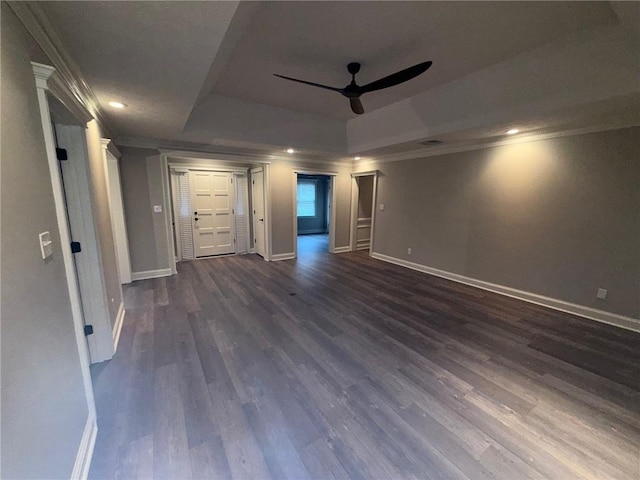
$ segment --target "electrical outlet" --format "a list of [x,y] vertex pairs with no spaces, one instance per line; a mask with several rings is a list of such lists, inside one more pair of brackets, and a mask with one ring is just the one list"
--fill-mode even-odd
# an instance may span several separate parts
[[162,206],[160,205],[154,205],[153,207],[154,213],[161,213],[162,211]]
[[385,204],[381,203],[380,202],[379,207],[380,211],[384,211],[385,209]]
[[606,299],[608,292],[608,290],[601,288],[599,288],[596,296],[599,299]]
[[408,248],[407,250],[407,254],[410,255],[412,254],[412,248]]

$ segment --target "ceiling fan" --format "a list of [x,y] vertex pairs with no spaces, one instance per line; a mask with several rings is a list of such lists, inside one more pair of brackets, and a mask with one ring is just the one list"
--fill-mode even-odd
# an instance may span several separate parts
[[357,114],[364,114],[364,109],[359,97],[366,93],[391,87],[405,82],[414,78],[423,73],[432,65],[432,61],[427,61],[402,70],[362,86],[357,85],[355,79],[355,75],[359,72],[361,67],[360,63],[354,62],[347,65],[348,72],[353,76],[350,84],[343,88],[338,88],[276,74],[275,76],[292,81],[337,92],[348,98],[349,98],[352,111]]

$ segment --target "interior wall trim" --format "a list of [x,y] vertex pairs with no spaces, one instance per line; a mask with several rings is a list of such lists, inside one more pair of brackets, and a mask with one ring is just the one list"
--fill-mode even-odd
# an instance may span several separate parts
[[172,275],[172,268],[166,268],[162,269],[151,270],[136,272],[132,272],[132,281],[142,280],[149,279],[158,278]]
[[121,302],[118,309],[118,313],[117,313],[113,328],[114,353],[117,352],[117,349],[119,342],[121,332],[124,321],[125,313],[124,302]]
[[335,248],[333,253],[340,254],[338,253],[343,253],[351,251],[351,248],[348,244],[347,246],[337,247]]
[[271,261],[278,261],[294,259],[296,258],[296,254],[293,252],[288,252],[290,253],[276,254],[272,254],[271,257]]
[[[70,229],[68,220],[60,165],[55,152],[55,141],[52,129],[51,118],[47,96],[47,82],[54,69],[36,63],[33,67],[38,103],[47,159],[51,181],[57,222],[60,236],[61,245],[69,245],[71,241]],[[70,303],[76,343],[78,348],[80,367],[82,374],[83,384],[89,415],[96,416],[96,409],[92,382],[89,369],[90,359],[89,350],[84,331],[84,320],[78,283],[76,266],[70,248],[62,248],[62,257]]]
[[[138,148],[155,149],[161,153],[173,158],[202,159],[209,159],[256,164],[269,164],[274,161],[285,161],[291,163],[305,163],[353,167],[353,160],[344,160],[307,157],[303,154],[291,155],[286,156],[260,151],[250,147],[238,147],[201,144],[191,144],[187,142],[160,140],[152,138],[146,138],[122,136],[116,139],[119,146]],[[279,147],[265,146],[269,152]]]
[[[357,162],[354,166],[365,165],[373,165],[385,163],[403,161],[430,157],[462,152],[486,149],[503,146],[541,141],[570,136],[575,136],[593,133],[615,130],[640,126],[634,122],[621,122],[621,123],[602,125],[565,130],[544,134],[521,135],[516,138],[511,138],[484,144],[456,145],[417,150],[389,155]],[[363,172],[364,175],[369,172]]]
[[42,9],[36,2],[9,1],[8,4],[26,29],[46,54],[57,73],[52,80],[51,89],[58,97],[60,89],[67,91],[70,95],[62,95],[61,101],[75,114],[83,110],[98,122],[104,135],[111,133],[100,111],[100,104],[92,89],[84,77],[80,69],[59,38]]
[[73,480],[83,480],[87,479],[91,462],[93,455],[98,429],[95,413],[90,412],[88,416],[77,452],[72,473],[70,477]]
[[453,281],[521,300],[530,303],[536,304],[556,310],[576,315],[592,320],[608,324],[640,333],[640,319],[628,317],[572,303],[566,301],[508,287],[437,269],[416,263],[378,253],[373,251],[371,255],[373,258]]

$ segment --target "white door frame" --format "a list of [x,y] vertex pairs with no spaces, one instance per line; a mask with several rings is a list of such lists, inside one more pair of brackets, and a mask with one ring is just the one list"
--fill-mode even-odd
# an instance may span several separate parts
[[[90,120],[91,116],[57,76],[53,76],[55,69],[48,66],[32,62],[36,84],[37,94],[44,136],[47,158],[51,179],[57,220],[61,241],[63,245],[62,253],[76,341],[79,353],[79,359],[89,414],[87,424],[92,433],[89,438],[87,448],[87,456],[90,460],[97,431],[96,412],[95,403],[89,368],[89,354],[87,342],[84,333],[84,325],[80,295],[78,286],[76,269],[70,248],[65,248],[71,243],[71,238],[68,223],[61,175],[55,148],[55,143],[51,123],[51,115],[47,98],[47,91],[51,92],[65,104],[74,106],[69,108],[74,115],[78,114],[80,123],[85,123]],[[86,478],[89,467],[89,462],[81,462],[77,460],[72,473],[72,478]]]
[[100,244],[93,213],[86,135],[82,126],[70,126],[56,124],[56,134],[61,147],[68,148],[68,160],[61,162],[62,176],[66,205],[66,211],[71,231],[72,241],[80,241],[82,250],[74,256],[78,279],[84,322],[93,325],[93,334],[86,337],[88,343],[91,363],[98,363],[110,359],[114,356],[118,329],[112,327],[103,273]]
[[377,184],[379,171],[377,170],[363,172],[351,173],[352,180],[351,199],[350,232],[350,251],[357,251],[357,231],[358,209],[359,186],[357,181],[358,177],[371,176],[373,177],[373,184],[372,203],[371,216],[370,239],[369,256],[371,256],[373,252],[374,240],[374,232],[376,212],[377,194]]
[[120,283],[125,284],[131,283],[131,269],[129,249],[125,218],[120,175],[118,160],[121,155],[113,143],[110,139],[102,139],[103,157],[107,187],[107,194],[111,218],[111,222],[117,259],[118,274]]
[[[268,163],[258,167],[250,168],[250,172],[252,175],[262,170],[263,176],[263,190],[264,202],[263,206],[264,212],[264,225],[265,233],[264,237],[265,241],[265,252],[264,261],[272,261],[271,240],[271,224],[270,220],[271,214],[270,180],[269,175],[270,171]],[[253,211],[251,208],[251,220],[252,230],[254,224]]]
[[296,169],[293,173],[293,244],[294,254],[293,258],[297,258],[297,239],[298,235],[297,220],[297,187],[298,175],[313,175],[326,176],[330,178],[329,185],[330,183],[331,197],[329,223],[329,244],[328,249],[329,253],[335,253],[335,232],[337,195],[336,188],[336,177],[339,172],[314,171],[303,169]]
[[[170,258],[173,258],[172,268],[175,274],[175,266],[177,262],[182,261],[182,247],[180,241],[180,236],[181,232],[179,222],[177,221],[178,215],[176,203],[176,192],[174,182],[170,179],[174,172],[178,172],[187,173],[192,170],[239,173],[248,176],[249,167],[234,167],[226,165],[217,165],[213,163],[210,165],[170,162],[167,159],[167,169],[163,168],[163,178],[166,174],[165,189],[168,190],[164,193],[170,200],[171,206],[166,208],[169,218],[170,234],[172,240],[170,247]],[[203,159],[205,161],[211,162],[213,160]]]
[[[173,225],[175,222],[174,213],[172,207],[172,193],[170,185],[169,173],[169,166],[185,168],[190,165],[183,163],[169,163],[167,158],[175,158],[178,153],[181,158],[186,156],[191,160],[198,161],[213,162],[217,160],[222,161],[246,164],[251,163],[244,159],[231,158],[224,155],[218,155],[214,154],[210,157],[199,157],[191,152],[172,152],[160,154],[161,159],[163,199],[163,212],[167,229],[168,249],[168,255],[170,259],[170,266],[172,274],[176,274],[177,270],[176,266],[177,262]],[[270,171],[270,166],[268,162],[263,162],[259,168],[263,169],[265,204],[265,246],[266,252],[265,261],[271,261],[272,255],[271,248],[272,228],[270,220],[271,216]],[[225,166],[219,168],[222,172],[224,169],[233,170],[233,167]],[[196,164],[196,168],[208,167],[208,165]]]

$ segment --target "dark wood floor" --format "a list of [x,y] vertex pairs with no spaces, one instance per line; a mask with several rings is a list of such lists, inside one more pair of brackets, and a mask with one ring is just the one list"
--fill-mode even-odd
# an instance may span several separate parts
[[359,478],[510,479],[639,478],[640,404],[640,335],[373,260],[363,253],[332,254],[307,252],[299,260],[268,263],[254,255],[221,258],[180,263],[177,276],[134,283],[126,289],[127,311],[118,353],[112,361],[92,367],[97,402],[99,431],[90,478],[292,478]]

